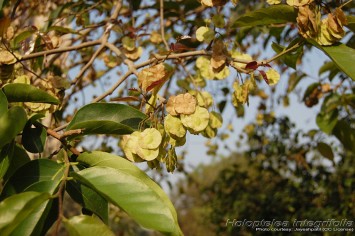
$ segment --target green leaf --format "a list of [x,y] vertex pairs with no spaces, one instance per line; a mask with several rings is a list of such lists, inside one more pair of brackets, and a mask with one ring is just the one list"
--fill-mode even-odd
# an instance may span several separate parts
[[25,125],[27,120],[27,116],[25,111],[22,107],[16,106],[14,107],[13,107],[0,117],[0,148],[1,148],[6,144],[12,141],[17,135],[19,133],[22,131]]
[[[296,49],[293,51],[291,51],[280,57],[281,61],[284,63],[288,66],[296,70],[296,67],[298,59],[303,52],[303,46],[304,45],[300,46]],[[273,50],[278,54],[282,52],[288,48],[286,47],[285,47],[274,42],[273,41],[272,46]]]
[[316,118],[316,122],[318,126],[324,133],[329,134],[330,134],[336,125],[338,121],[338,110],[336,109],[328,113],[322,112],[319,113]]
[[337,109],[341,102],[341,97],[336,93],[330,93],[324,100],[321,109],[320,113],[318,114],[316,118],[316,122],[319,127],[324,133],[329,134],[330,134],[337,123],[338,121],[338,109]]
[[32,212],[35,211],[38,206],[50,198],[50,195],[47,193],[31,192],[26,192],[17,194],[10,197],[6,199],[0,203],[0,235],[10,235],[23,221],[27,219]]
[[329,46],[322,46],[317,43],[313,41],[310,41],[314,46],[321,50],[336,64],[338,68],[354,80],[355,80],[355,66],[354,68],[353,63],[355,60],[355,49],[352,48],[340,43],[335,45]]
[[6,183],[9,178],[16,172],[16,170],[25,164],[31,161],[31,160],[25,150],[17,145],[15,145],[14,148],[13,153],[13,157],[16,157],[11,159],[10,165],[4,177],[4,183]]
[[68,220],[63,220],[64,225],[67,230],[69,234],[69,236],[85,236],[89,235],[106,236],[114,236],[114,233],[102,222],[98,219],[93,217],[84,215],[79,215],[81,216],[75,216],[71,218]]
[[18,47],[21,42],[35,34],[36,30],[29,29],[31,30],[26,30],[15,36],[12,42],[12,46],[14,47]]
[[22,138],[22,143],[24,148],[28,151],[32,153],[40,153],[44,151],[44,147],[47,135],[47,133],[45,129],[42,125],[37,122],[33,122],[31,118],[27,123],[23,131]]
[[47,192],[53,194],[59,185],[61,180],[63,176],[64,170],[63,165],[57,163],[57,162],[46,159],[38,159],[29,162],[24,165],[18,169],[6,183],[2,192],[1,197],[2,199],[13,194],[19,193],[25,191],[30,191]]
[[13,230],[12,235],[45,235],[40,232],[46,232],[53,224],[57,220],[58,212],[58,199],[52,199],[45,201],[32,211],[30,215],[23,221]]
[[[56,192],[64,174],[64,169],[62,165],[47,159],[38,159],[27,163],[18,169],[7,182],[4,187],[1,197],[2,198],[21,192],[31,191],[42,192],[53,194]],[[45,201],[34,209],[30,216],[27,217],[14,231],[14,235],[23,235],[38,234],[43,231],[44,227],[49,227],[56,219],[50,217],[50,214],[55,214],[58,209],[54,203],[58,200],[55,199],[50,199]]]
[[16,83],[11,83],[13,84],[8,84],[3,87],[3,90],[8,100],[8,102],[30,102],[39,103],[60,104],[59,100],[46,92],[33,86],[28,84]]
[[8,110],[8,104],[7,99],[5,95],[1,89],[0,90],[0,119]]
[[99,103],[94,103],[85,106],[80,109],[75,115],[72,121],[68,124],[67,130],[79,129],[83,129],[84,134],[117,134],[121,135],[125,134],[129,134],[138,129],[139,125],[146,117],[146,115],[135,109],[130,106],[121,104]]
[[86,186],[81,184],[74,180],[72,180],[67,182],[66,189],[69,194],[73,200],[80,204],[83,208],[87,209],[99,216],[104,223],[108,224],[108,203],[106,199],[105,199],[99,194],[92,189]]
[[12,160],[14,147],[14,142],[11,143],[6,145],[0,150],[0,181],[6,173],[9,167]]
[[345,120],[341,120],[338,122],[337,123],[332,132],[343,145],[345,149],[355,152],[355,144],[354,146],[355,140],[355,129],[350,126]]
[[324,63],[320,68],[318,73],[319,75],[319,76],[328,71],[329,71],[329,77],[328,75],[329,80],[332,80],[340,71],[338,67],[337,67],[333,61],[331,61]]
[[90,153],[82,153],[77,159],[79,162],[92,167],[73,174],[76,179],[87,185],[103,195],[106,199],[125,210],[130,216],[144,227],[164,232],[169,232],[175,235],[180,234],[180,229],[178,225],[177,216],[175,209],[170,200],[161,188],[142,171],[132,163],[123,158],[110,154],[98,151]]
[[348,24],[346,26],[347,28],[354,32],[355,32],[355,16],[351,15],[347,16],[347,18]]
[[2,10],[4,4],[4,0],[0,0],[0,10]]
[[234,22],[233,27],[245,27],[249,26],[250,27],[262,25],[281,24],[291,22],[296,22],[297,13],[295,11],[293,7],[286,5],[275,5],[268,7],[253,11],[245,14],[240,17]]
[[317,145],[317,148],[318,150],[321,154],[322,155],[327,158],[327,159],[332,160],[334,159],[334,155],[331,147],[327,144],[323,142],[319,142]]
[[70,33],[75,34],[80,34],[74,30],[70,28],[59,26],[50,26],[47,31],[49,32],[50,31],[54,31],[58,32],[62,34],[66,34]]
[[296,70],[296,72],[292,73],[289,78],[288,82],[287,93],[288,93],[292,92],[301,80],[305,77],[306,77],[306,74],[302,73],[303,74],[299,74]]

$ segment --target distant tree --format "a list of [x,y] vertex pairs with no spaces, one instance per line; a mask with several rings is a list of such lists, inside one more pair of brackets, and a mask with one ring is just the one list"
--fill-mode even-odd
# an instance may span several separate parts
[[[249,139],[250,149],[242,154],[231,154],[228,158],[224,158],[217,162],[205,166],[201,166],[184,179],[178,183],[178,189],[172,195],[180,217],[180,223],[183,231],[187,235],[198,235],[202,232],[208,235],[264,235],[266,232],[256,232],[252,227],[234,227],[230,224],[226,224],[229,218],[229,222],[248,220],[269,220],[288,221],[292,223],[296,220],[326,221],[330,219],[340,220],[345,219],[349,220],[355,212],[354,202],[355,186],[355,178],[354,159],[348,157],[328,165],[312,145],[312,140],[309,144],[311,153],[306,160],[300,153],[305,144],[301,145],[295,135],[291,133],[292,125],[287,118],[273,120],[271,124],[261,126],[253,124],[255,128],[253,132],[249,132]],[[265,129],[273,127],[273,133],[268,133]],[[274,232],[273,235],[283,235],[284,232]],[[262,146],[266,139],[268,144]],[[325,235],[319,231],[318,235]],[[301,131],[297,134],[302,135]]]

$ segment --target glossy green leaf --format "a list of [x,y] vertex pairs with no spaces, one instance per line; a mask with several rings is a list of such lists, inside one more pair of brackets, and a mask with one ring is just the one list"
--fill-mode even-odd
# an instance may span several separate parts
[[317,145],[317,150],[325,157],[330,160],[333,160],[334,158],[334,154],[331,147],[327,144],[323,142],[319,142]]
[[5,113],[5,114],[0,117],[0,148],[1,148],[6,144],[12,141],[23,129],[25,125],[27,120],[27,116],[25,110],[21,107],[16,106],[11,108]]
[[41,103],[58,104],[60,103],[58,99],[44,91],[44,90],[39,89],[34,86],[28,84],[16,83],[11,83],[13,84],[8,84],[3,87],[3,90],[8,100],[8,102],[28,102]]
[[67,182],[66,189],[69,194],[73,200],[80,204],[82,207],[94,213],[101,218],[104,222],[104,223],[108,224],[108,203],[106,199],[105,199],[99,194],[92,189],[86,186],[81,184],[74,180],[72,180]]
[[8,110],[8,104],[7,99],[5,95],[1,89],[0,90],[0,117],[2,117]]
[[340,43],[335,45],[329,46],[322,46],[313,41],[311,41],[312,44],[321,50],[336,64],[338,68],[354,80],[355,80],[355,66],[354,68],[353,63],[355,60],[355,49],[349,47],[345,45]]
[[286,5],[274,5],[269,7],[260,9],[244,14],[235,21],[233,25],[235,27],[250,27],[262,25],[281,24],[291,22],[296,22],[297,13],[295,11],[293,7]]
[[[12,235],[43,235],[42,232],[46,232],[53,224],[57,220],[58,212],[58,199],[50,199],[45,201],[32,211],[30,215],[24,220],[13,230]],[[48,226],[45,225],[48,224]]]
[[336,125],[332,131],[332,134],[336,136],[341,143],[343,144],[344,148],[353,152],[355,152],[355,129],[350,126],[345,120],[340,120]]
[[[4,187],[1,197],[2,198],[18,193],[28,191],[45,192],[53,195],[61,182],[64,172],[63,165],[47,159],[38,159],[27,163],[18,169],[7,182]],[[58,208],[57,208],[55,203],[56,199],[49,199],[41,204],[22,222],[17,227],[14,231],[15,235],[21,235],[40,234],[37,232],[42,232],[46,224],[52,225],[57,218],[50,217],[49,214],[55,214]]]
[[31,161],[31,160],[28,155],[24,149],[17,145],[15,145],[14,148],[13,153],[13,157],[16,157],[11,159],[10,165],[4,177],[4,182],[6,182],[16,171],[19,168],[25,164]]
[[22,136],[22,143],[24,148],[28,151],[32,153],[40,153],[44,151],[44,147],[47,135],[47,133],[44,127],[35,121],[33,124],[31,118],[27,123],[23,131]]
[[85,236],[89,235],[106,236],[114,236],[114,234],[103,222],[96,218],[89,216],[83,215],[79,215],[81,216],[75,216],[67,220],[63,220],[64,225],[66,229],[69,234],[69,236]]
[[84,134],[117,134],[121,135],[125,134],[129,134],[136,130],[141,122],[147,117],[142,113],[134,108],[130,106],[121,104],[99,103],[94,103],[85,106],[80,109],[75,115],[73,119],[68,126],[67,130],[79,129],[83,129]]
[[11,143],[6,145],[1,149],[0,150],[0,181],[6,173],[10,165],[13,155],[14,146],[14,142]]
[[5,200],[0,203],[0,235],[9,235],[14,232],[15,229],[35,211],[42,203],[46,201],[50,198],[50,194],[46,193],[42,193],[36,192],[30,191],[32,192],[26,192],[17,194],[5,199]]
[[64,166],[54,161],[46,159],[38,159],[29,162],[24,165],[18,169],[8,181],[5,185],[1,195],[1,199],[2,198],[21,192],[28,191],[47,192],[53,194],[59,185],[61,180],[63,176]]
[[94,152],[90,153],[83,153],[76,160],[83,164],[91,167],[74,174],[74,177],[103,195],[107,199],[127,212],[132,218],[145,227],[164,232],[169,232],[175,234],[179,234],[180,230],[178,224],[176,211],[170,200],[163,190],[142,171],[133,164],[125,159],[108,153],[100,152]]

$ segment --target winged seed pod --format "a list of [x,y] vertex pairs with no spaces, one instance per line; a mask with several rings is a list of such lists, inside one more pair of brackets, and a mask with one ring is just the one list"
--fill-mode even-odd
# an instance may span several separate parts
[[176,96],[171,96],[168,101],[166,106],[167,112],[171,115],[176,116],[180,114],[184,114],[187,115],[191,114],[195,112],[197,102],[195,98],[195,97],[188,93],[184,93],[186,94],[180,94]]
[[197,106],[195,111],[193,114],[187,115],[182,114],[181,116],[181,120],[183,124],[186,128],[191,129],[192,131],[197,133],[203,131],[207,126],[209,122],[209,113],[207,109],[202,107]]
[[0,79],[1,81],[5,81],[11,78],[12,75],[14,70],[14,64],[16,61],[16,59],[13,54],[6,50],[4,50],[0,48]]
[[315,0],[287,0],[286,3],[291,6],[298,7],[304,6],[309,4]]
[[169,113],[165,118],[164,123],[164,127],[169,136],[173,137],[174,139],[179,138],[185,137],[186,133],[186,130],[181,121],[179,118],[172,116]]
[[162,84],[170,77],[171,73],[171,69],[168,65],[161,63],[154,66],[143,69],[138,73],[138,82],[139,86],[144,92],[148,92],[154,88]]
[[159,147],[162,141],[162,137],[160,133],[157,129],[153,128],[147,128],[143,132],[135,131],[131,135],[127,135],[123,137],[122,146],[124,152],[128,160],[135,162],[149,161],[153,160],[157,158],[159,154]]
[[306,38],[311,37],[313,37],[317,35],[319,31],[320,21],[320,12],[315,10],[313,6],[311,10],[310,5],[305,5],[307,6],[299,7],[298,15],[296,19],[297,20],[299,33],[304,37]]
[[212,50],[211,65],[215,73],[221,72],[224,68],[226,64],[226,61],[228,53],[224,44],[222,40],[218,39],[216,39],[213,45]]

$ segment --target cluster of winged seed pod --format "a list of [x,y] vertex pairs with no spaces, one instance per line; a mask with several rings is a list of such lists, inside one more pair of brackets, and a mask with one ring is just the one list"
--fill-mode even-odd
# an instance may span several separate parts
[[[320,8],[317,6],[316,1],[312,0],[287,0],[286,3],[291,6],[297,9],[298,13],[297,20],[298,30],[301,35],[305,38],[309,38],[314,40],[321,45],[331,45],[341,40],[345,36],[345,32],[343,26],[348,24],[347,18],[341,8],[335,8],[335,10],[329,13],[328,13],[326,17],[322,17]],[[283,1],[279,0],[266,0],[270,4],[279,4]],[[329,12],[329,9],[326,10]]]
[[190,91],[189,93],[182,94],[175,96],[171,96],[168,101],[166,108],[169,114],[166,117],[164,123],[165,131],[167,132],[171,139],[176,140],[178,144],[181,139],[185,139],[186,131],[187,130],[192,134],[201,134],[207,137],[211,138],[216,136],[217,131],[222,125],[222,116],[218,113],[213,111],[209,113],[208,108],[212,106],[213,100],[211,95],[207,92]]
[[165,163],[168,171],[171,172],[176,168],[177,159],[175,147],[181,146],[185,144],[187,131],[193,134],[201,134],[206,137],[211,138],[216,136],[218,128],[222,127],[222,116],[218,113],[214,111],[209,112],[208,108],[212,106],[213,102],[212,96],[207,92],[190,91],[189,93],[181,94],[175,96],[171,96],[168,101],[166,107],[168,113],[164,120],[164,125],[158,124],[156,128],[148,128],[143,131],[136,131],[129,135],[123,136],[121,145],[127,159],[133,162],[140,162],[147,161],[150,167],[156,167],[160,162]]
[[129,135],[123,136],[122,145],[123,149],[128,160],[134,162],[151,161],[157,158],[159,154],[159,148],[162,142],[162,135],[157,129],[153,128],[149,128],[142,131],[144,132],[136,131]]

